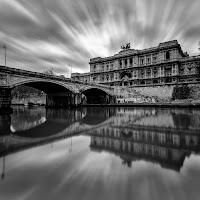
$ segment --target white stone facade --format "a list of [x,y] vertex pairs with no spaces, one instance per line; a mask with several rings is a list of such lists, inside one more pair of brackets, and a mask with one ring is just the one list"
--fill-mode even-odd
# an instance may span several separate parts
[[161,43],[156,47],[141,50],[129,49],[124,49],[117,54],[113,56],[103,58],[99,57],[90,59],[90,72],[81,74],[77,73],[72,74],[72,78],[78,81],[99,83],[114,86],[136,87],[141,86],[168,85],[186,82],[196,82],[200,81],[199,76],[200,60],[200,56],[196,56],[190,57],[187,53],[183,53],[180,45],[177,40]]

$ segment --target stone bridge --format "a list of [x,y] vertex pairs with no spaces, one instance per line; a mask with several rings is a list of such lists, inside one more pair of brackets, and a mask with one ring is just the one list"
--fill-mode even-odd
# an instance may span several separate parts
[[78,81],[74,81],[68,78],[61,76],[52,75],[24,70],[2,66],[0,66],[0,109],[10,108],[11,100],[11,90],[19,85],[23,85],[32,87],[41,90],[47,94],[46,103],[46,107],[65,107],[74,105],[75,106],[79,105],[83,102],[83,97],[85,97],[85,101],[88,104],[103,104],[113,102],[115,101],[114,93],[114,89],[108,86],[98,84],[90,83],[85,83]]

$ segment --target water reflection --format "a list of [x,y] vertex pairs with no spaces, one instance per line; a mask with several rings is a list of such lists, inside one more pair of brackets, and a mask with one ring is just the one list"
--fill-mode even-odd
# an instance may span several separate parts
[[140,126],[135,126],[133,130],[131,127],[123,128],[115,126],[111,126],[113,127],[100,128],[90,133],[91,137],[91,142],[90,146],[92,151],[106,151],[114,154],[118,156],[122,159],[122,164],[131,167],[132,163],[137,160],[147,160],[151,162],[159,163],[163,167],[173,169],[179,171],[183,164],[185,157],[190,155],[192,152],[198,154],[200,153],[200,135],[199,131],[179,131],[171,129],[154,127],[148,128]]
[[46,121],[46,112],[44,107],[33,107],[35,108],[20,106],[14,106],[13,113],[11,116],[11,120],[12,122],[11,127],[11,131],[13,132],[17,131],[26,130],[36,126]]
[[[170,191],[171,193],[166,195],[166,199],[170,199],[170,195],[180,200],[180,195],[175,194],[176,191],[168,185],[176,185],[172,182],[175,178],[180,181],[178,190],[183,191],[188,188],[188,194],[192,195],[194,190],[195,192],[191,199],[197,199],[198,190],[197,184],[198,180],[194,178],[200,176],[200,156],[200,110],[178,109],[132,108],[112,108],[88,107],[90,108],[68,109],[59,109],[59,110],[39,108],[28,109],[20,108],[16,108],[12,116],[0,116],[0,165],[2,170],[1,177],[5,184],[0,183],[0,187],[4,188],[4,196],[9,194],[9,184],[13,187],[17,187],[17,180],[27,182],[26,187],[18,189],[23,192],[33,187],[30,180],[38,178],[37,184],[32,191],[33,196],[23,199],[35,199],[42,194],[45,199],[61,199],[67,196],[73,199],[78,199],[83,197],[78,194],[85,194],[85,199],[94,199],[98,192],[100,196],[99,199],[124,199],[121,197],[131,198],[131,195],[137,199],[162,199],[162,192]],[[145,180],[149,187],[155,186],[154,191],[157,196],[148,197],[140,196],[137,192],[146,188],[140,181]],[[191,183],[188,185],[182,180],[184,173],[184,179]],[[46,181],[48,177],[52,177],[52,182]],[[44,175],[46,179],[40,179],[40,175]],[[35,188],[42,188],[39,193]],[[44,195],[48,190],[49,196]],[[151,190],[145,192],[149,195]],[[159,192],[157,186],[161,188]],[[87,195],[84,193],[88,191]]]
[[[46,138],[60,135],[64,135],[69,133],[74,135],[78,133],[90,134],[92,138],[96,136],[105,137],[105,139],[97,139],[96,143],[105,148],[105,144],[109,144],[114,147],[119,149],[116,151],[127,149],[134,151],[137,149],[143,149],[144,152],[158,152],[152,147],[147,145],[167,146],[179,148],[189,148],[192,150],[198,150],[200,125],[200,110],[174,109],[136,108],[109,108],[93,107],[74,109],[46,109],[42,107],[37,107],[33,109],[30,109],[22,107],[16,107],[12,116],[7,115],[0,116],[0,123],[1,139],[5,135],[19,136],[22,138]],[[167,149],[165,155],[171,155]],[[109,137],[112,141],[108,140]],[[118,142],[115,141],[117,138]]]

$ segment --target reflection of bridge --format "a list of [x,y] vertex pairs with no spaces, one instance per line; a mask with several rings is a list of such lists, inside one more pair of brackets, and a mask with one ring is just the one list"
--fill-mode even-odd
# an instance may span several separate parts
[[[25,130],[17,130],[14,132],[10,131],[11,119],[9,115],[0,116],[0,133],[1,131],[0,140],[0,155],[8,154],[9,152],[13,152],[41,144],[69,137],[78,135],[82,133],[86,133],[90,130],[94,130],[102,126],[108,126],[110,123],[110,118],[114,113],[114,109],[110,109],[102,110],[99,106],[95,109],[88,108],[70,109],[47,109],[46,117],[46,121],[32,128]],[[91,118],[95,118],[97,120],[93,120],[91,124]]]
[[72,105],[77,105],[81,103],[82,93],[87,97],[87,103],[108,103],[114,100],[114,90],[108,86],[97,84],[79,82],[77,81],[73,82],[71,79],[59,76],[51,75],[42,73],[34,72],[12,68],[7,67],[3,66],[0,66],[0,107],[5,109],[10,107],[11,99],[11,90],[16,87],[20,85],[24,85],[33,87],[42,91],[47,94],[46,105],[50,107],[62,107]]
[[51,135],[40,137],[30,137],[30,134],[26,135],[22,135],[20,131],[0,138],[0,148],[2,156],[14,152],[43,144],[47,144],[53,141],[60,140],[64,138],[73,137],[82,134],[91,135],[91,150],[96,151],[107,151],[115,154],[123,160],[123,164],[126,164],[130,167],[133,161],[140,160],[146,160],[152,162],[159,163],[163,167],[179,171],[182,166],[186,156],[189,156],[192,152],[200,155],[200,135],[198,130],[189,130],[185,131],[171,128],[157,127],[148,127],[136,126],[120,128],[116,126],[112,126],[113,120],[112,117],[99,124],[93,125],[89,125],[77,122],[73,123],[65,129],[58,133]]

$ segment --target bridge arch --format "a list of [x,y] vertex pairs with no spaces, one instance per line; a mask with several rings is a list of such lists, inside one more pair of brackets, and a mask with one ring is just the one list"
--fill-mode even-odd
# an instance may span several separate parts
[[88,104],[104,104],[111,103],[113,100],[113,94],[108,90],[105,89],[107,88],[101,88],[97,86],[89,86],[82,88],[80,91],[80,93],[84,95],[86,99],[84,99],[84,96],[82,101]]
[[46,99],[46,106],[49,107],[65,107],[76,104],[75,103],[75,88],[70,85],[69,83],[61,82],[53,80],[37,79],[29,79],[25,80],[19,81],[13,84],[11,84],[11,89],[13,89],[16,87],[21,85],[28,86],[38,89],[42,91],[47,94]]
[[[68,84],[61,82],[52,80],[38,79],[29,79],[27,80],[23,80],[18,82],[11,85],[11,89],[13,89],[18,86],[23,85],[29,86],[37,89],[41,90],[47,94],[50,93],[52,93],[52,89],[54,89],[49,87],[49,86],[53,86],[53,85],[59,88],[56,89],[62,88],[66,90],[66,89],[72,92],[73,93],[75,93],[75,89],[71,86]],[[44,84],[44,82],[46,84],[46,88]]]

